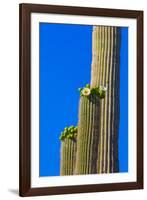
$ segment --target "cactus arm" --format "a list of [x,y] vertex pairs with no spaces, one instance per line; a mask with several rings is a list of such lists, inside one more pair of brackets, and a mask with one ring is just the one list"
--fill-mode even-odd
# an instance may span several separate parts
[[68,139],[66,138],[63,142],[62,140],[61,148],[61,152],[60,169],[60,175],[72,175],[74,174],[74,170],[76,155],[76,141],[74,140]]
[[76,154],[77,138],[76,140],[77,134],[77,127],[71,126],[68,129],[67,126],[61,134],[60,138],[61,142],[61,146],[60,153],[61,154],[60,159],[60,175],[72,175],[74,174],[76,158]]

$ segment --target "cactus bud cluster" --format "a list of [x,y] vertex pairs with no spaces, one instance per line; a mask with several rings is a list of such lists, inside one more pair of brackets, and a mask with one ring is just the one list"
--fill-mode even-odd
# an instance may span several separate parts
[[62,133],[61,131],[61,134],[59,138],[61,141],[64,141],[65,138],[71,139],[75,139],[77,137],[77,133],[78,129],[77,126],[72,126],[68,127],[65,127],[63,131]]

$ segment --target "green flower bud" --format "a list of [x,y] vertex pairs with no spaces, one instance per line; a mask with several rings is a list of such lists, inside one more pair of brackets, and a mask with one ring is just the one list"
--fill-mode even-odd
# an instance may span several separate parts
[[67,136],[68,140],[70,137],[68,134]]
[[90,84],[86,84],[86,88],[90,88]]
[[77,132],[77,127],[74,127],[74,132]]

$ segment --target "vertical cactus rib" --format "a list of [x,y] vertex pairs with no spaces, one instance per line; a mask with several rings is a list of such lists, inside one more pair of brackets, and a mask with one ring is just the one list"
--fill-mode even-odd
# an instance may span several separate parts
[[92,114],[91,129],[90,129],[92,136],[90,146],[92,147],[88,149],[90,149],[90,162],[92,167],[93,165],[93,168],[90,168],[89,174],[90,172],[92,173],[96,173],[97,169],[97,162],[95,162],[97,159],[98,153],[98,149],[99,133],[99,128],[100,112],[100,102],[96,102],[99,101],[95,95],[93,98],[92,111],[93,113]]
[[[80,109],[81,113],[83,113],[83,117],[81,114],[81,116],[78,126],[78,130],[79,132],[83,132],[84,131],[83,128],[82,124],[85,124],[86,127],[85,120],[87,111],[86,113],[86,105],[84,101],[82,104],[81,100],[82,102],[82,99],[80,99]],[[84,155],[85,149],[85,145],[82,145],[81,148],[81,154]],[[80,138],[85,144],[85,139],[84,134],[79,137],[77,138]],[[86,157],[82,157],[81,160],[81,162],[83,162],[85,158]],[[83,168],[80,170],[84,171],[84,165],[80,167]],[[77,160],[78,160],[78,156],[76,159],[76,161],[77,162],[80,162],[78,161]]]
[[110,173],[111,171],[111,167],[109,167],[110,165],[110,161],[111,159],[113,163],[112,153],[108,153],[111,152],[110,149],[110,145],[112,142],[111,138],[112,138],[113,131],[112,130],[113,124],[112,126],[113,122],[113,116],[114,118],[113,108],[113,84],[112,86],[114,74],[112,74],[116,71],[115,70],[113,66],[114,49],[115,33],[115,29],[116,29],[115,27],[111,27],[111,41],[112,39],[111,44],[110,56],[109,73],[109,85],[108,100],[107,105],[106,105],[108,110],[108,114],[107,112],[108,118],[107,117],[108,124],[107,129],[108,139],[107,143],[108,149],[107,159],[108,165],[106,171],[106,173]]
[[112,79],[112,85],[111,83],[112,88],[111,95],[110,97],[112,101],[111,105],[113,106],[111,108],[112,110],[110,118],[111,116],[111,127],[110,127],[112,134],[110,136],[110,140],[112,144],[111,147],[110,151],[111,161],[111,169],[110,169],[113,174],[114,170],[113,172],[114,166],[114,154],[113,156],[114,152],[113,154],[114,150],[113,144],[114,142],[113,143],[114,139],[114,119],[115,121],[114,116],[114,111],[115,103],[114,94],[115,92],[113,88],[115,87],[114,83],[116,78],[115,76],[116,72],[116,62],[115,64],[116,56],[116,37],[117,39],[116,32],[116,27],[114,30],[114,38],[113,53],[113,59],[112,57],[113,61],[112,61],[114,68],[113,66],[112,74],[113,72]]
[[[103,27],[104,30],[103,35],[103,45],[102,43],[103,49],[103,54],[101,56],[103,61],[102,64],[102,69],[101,80],[100,85],[106,85],[104,84],[105,72],[105,60],[106,48],[107,42],[106,31],[106,27]],[[101,164],[101,169],[103,172],[103,168],[105,165],[105,154],[106,148],[105,143],[106,139],[106,135],[104,131],[104,123],[102,120],[103,125],[101,126],[101,130],[104,134],[102,138],[101,136],[102,145],[101,145],[103,149],[103,151],[101,151],[101,157],[103,157]],[[102,100],[101,105],[101,113],[102,113],[101,117],[103,120],[104,116],[104,103]]]
[[[79,106],[79,116],[78,129],[78,133],[81,132],[85,132],[84,131],[83,127],[85,127],[86,130],[86,115],[87,111],[86,113],[85,98],[84,100],[82,96],[80,99]],[[83,162],[86,158],[85,157],[86,155],[84,154],[86,147],[85,149],[85,145],[81,145],[81,146],[78,147],[77,150],[79,153],[83,155],[84,156],[79,159],[79,156],[76,156],[76,162],[80,163],[80,162],[83,163]],[[80,134],[80,135],[78,134],[77,139],[77,141],[81,140],[85,144],[85,140],[86,142],[84,135],[85,134]],[[82,171],[83,173],[84,169],[84,165],[80,165],[80,171]],[[76,175],[77,168],[77,164],[76,165],[75,168],[75,173]]]
[[[89,141],[88,149],[89,149],[87,156],[88,155],[89,160],[87,159],[88,162],[93,163],[92,158],[92,156],[93,152],[91,147],[90,149],[90,145],[92,148],[94,139],[94,132],[93,134],[94,128],[94,105],[91,101],[90,104],[90,111],[92,114],[92,116],[89,122],[90,122],[89,125],[89,132],[93,133],[90,135],[92,136],[90,141],[89,139]],[[89,166],[89,173],[92,172],[92,168],[93,167]]]
[[74,140],[66,138],[66,140],[65,138],[61,145],[61,152],[60,169],[60,175],[73,175],[74,173],[75,164],[76,160],[76,140]]
[[[85,155],[86,147],[86,138],[87,134],[86,136],[87,128],[87,105],[86,105],[87,103],[85,98],[83,97],[80,98],[79,112],[79,116],[78,129],[78,133],[85,133],[83,134],[78,134],[77,139],[77,152],[78,152],[76,156],[76,161],[75,174],[79,173],[77,171],[77,167],[78,169],[83,175],[85,172],[85,167],[87,166],[81,163],[84,163],[84,160],[86,160],[86,153]],[[83,141],[83,144],[81,145],[79,145],[79,141]],[[78,155],[83,155],[82,157]],[[78,167],[77,165],[78,162]]]
[[[82,155],[84,155],[80,158],[80,156],[77,156],[77,162],[79,162],[80,164],[80,160],[81,158],[80,171],[82,171],[83,174],[86,173],[86,165],[82,164],[84,165],[81,164],[85,162],[83,161],[87,161],[87,155],[85,154],[87,146],[87,127],[88,119],[87,121],[88,114],[87,116],[88,110],[87,102],[85,98],[81,98],[81,105],[84,104],[84,110],[83,115],[81,111],[81,118],[83,118],[83,122],[79,125],[82,127],[82,133],[86,132],[84,133],[86,134],[81,135],[83,134],[78,135],[80,136],[79,139],[80,137],[82,138],[77,140],[79,141],[83,139],[84,143],[84,145],[80,145],[80,147],[78,144],[77,152],[81,152],[78,154]],[[77,172],[77,168],[75,168],[75,171],[77,174],[76,170]],[[82,152],[82,148],[83,146],[83,150]],[[83,104],[82,102],[83,100]],[[83,128],[82,126],[83,124]],[[85,131],[84,129],[85,127]]]
[[[115,54],[116,56],[114,58],[114,63],[116,67],[114,68],[116,68],[115,79],[113,83],[115,88],[116,88],[114,92],[114,102],[115,100],[114,106],[114,115],[116,116],[116,120],[114,120],[114,126],[113,143],[113,153],[114,161],[113,172],[117,172],[119,171],[119,167],[118,152],[118,135],[119,119],[119,105],[120,107],[119,102],[120,102],[119,99],[120,98],[119,93],[120,81],[120,77],[117,75],[120,74],[120,70],[119,65],[120,65],[119,61],[119,57],[118,53],[120,48],[120,30],[118,27],[118,31],[116,32],[117,38],[116,36],[115,50]],[[116,101],[117,98],[118,101]]]
[[[107,31],[106,27],[98,27],[95,29],[95,33],[96,31],[98,36],[99,34],[101,37],[96,38],[95,43],[100,43],[99,48],[98,50],[93,48],[93,52],[96,51],[98,51],[99,61],[100,61],[97,66],[96,65],[94,70],[92,65],[92,70],[95,75],[95,77],[92,75],[91,85],[94,86],[104,85],[105,75],[106,68],[105,70],[106,61],[105,56],[106,58],[106,48],[107,44],[106,39]],[[103,122],[102,120],[104,116],[104,110],[103,101],[105,100],[102,100],[101,105],[101,123]],[[100,174],[102,170],[102,167],[103,163],[101,162],[98,164],[99,168],[98,170]],[[104,138],[101,134],[100,136],[101,144],[101,148],[103,148],[103,142]],[[104,155],[103,156],[104,151],[100,151],[98,152],[98,156],[102,158]],[[102,127],[101,125],[101,129],[104,129],[103,125]],[[93,60],[98,59],[93,57]],[[100,70],[99,71],[96,69],[99,69],[100,67]],[[97,74],[97,70],[99,73],[100,74]],[[101,160],[103,159],[98,159]],[[94,52],[93,54],[95,54]],[[98,149],[100,150],[100,148]],[[94,41],[94,38],[93,39]]]
[[[107,54],[108,50],[108,28],[105,27],[105,33],[104,38],[105,38],[104,42],[105,40],[104,47],[104,56],[103,73],[102,82],[101,84],[106,86],[106,80],[107,76],[106,72],[108,56]],[[102,165],[103,167],[102,171],[103,173],[104,169],[106,169],[107,161],[107,147],[106,143],[108,139],[108,137],[106,129],[105,121],[103,119],[103,124],[101,129],[104,134],[103,139],[103,161]],[[104,105],[105,101],[105,98],[103,102],[102,100],[102,106],[103,118],[105,118],[106,114]]]
[[[99,67],[96,67],[101,65],[101,56],[100,58],[101,50],[101,40],[102,36],[101,29],[103,28],[99,27],[94,27],[93,30],[93,37],[92,42],[93,40],[92,45],[93,43],[92,48],[92,55],[93,59],[92,60],[92,64],[91,71],[92,69],[91,76],[93,77],[93,81],[91,87],[94,87],[98,85],[100,77],[99,75],[100,75],[100,67],[98,68]],[[96,28],[96,30],[98,29],[99,31],[95,31]],[[96,41],[98,42],[95,42]]]
[[111,49],[112,45],[111,45],[113,42],[113,38],[111,43],[110,41],[112,32],[112,28],[110,27],[108,27],[108,39],[107,54],[106,74],[105,75],[105,83],[108,89],[107,89],[108,91],[104,100],[104,120],[105,134],[107,134],[107,147],[106,156],[107,164],[106,169],[107,167],[107,173],[109,173],[109,162],[110,162],[109,157],[109,153],[110,149],[109,148],[110,144],[109,146],[110,141],[108,140],[110,140],[109,131],[110,133],[109,129],[109,125],[110,124],[106,123],[108,119],[109,122],[109,115],[107,115],[107,103],[109,106],[109,100],[108,95],[110,91],[109,92],[110,84],[109,86],[110,80],[109,81],[110,75],[109,77],[111,67],[108,66],[111,66],[111,53],[112,55]]
[[[101,46],[100,55],[99,54],[101,62],[100,63],[100,68],[104,69],[103,68],[103,64],[104,58],[103,60],[104,53],[103,48],[104,50],[104,27],[100,28],[102,29],[102,38],[99,38],[101,42]],[[102,71],[101,70],[99,75],[100,77],[99,82],[97,82],[98,85],[102,85],[103,75]],[[101,107],[100,105],[101,113],[101,121],[100,123],[104,122],[102,121],[104,113],[103,112],[103,102],[101,102]],[[104,149],[103,148],[104,137],[100,134],[100,139],[101,149]],[[103,153],[104,151],[102,150],[100,152],[99,150],[99,154],[100,160],[101,160],[103,161],[102,156],[103,158]],[[103,163],[104,162],[99,162],[100,165],[99,168],[101,174],[103,164]],[[103,129],[103,126],[100,126],[100,130],[101,129]],[[101,134],[102,130],[100,132]]]
[[91,119],[90,118],[90,114],[89,116],[90,110],[90,101],[89,103],[88,99],[84,99],[86,100],[86,104],[87,112],[86,110],[87,115],[86,122],[86,127],[87,125],[85,137],[86,137],[85,145],[86,149],[85,147],[85,152],[83,153],[88,152],[86,153],[85,166],[84,164],[85,169],[84,174],[87,174],[88,172],[88,165],[89,167],[88,160],[89,156],[88,153],[90,138],[89,140],[89,135],[90,131],[89,133],[89,127],[90,123],[89,123]]
[[100,26],[93,29],[93,46],[92,68],[91,85],[92,87],[101,85],[105,85],[107,88],[107,92],[104,100],[101,101],[100,106],[101,119],[100,120],[100,128],[99,135],[100,135],[98,147],[97,169],[97,173],[107,173],[114,172],[118,171],[118,139],[119,117],[119,65],[120,39],[119,28],[115,27]]

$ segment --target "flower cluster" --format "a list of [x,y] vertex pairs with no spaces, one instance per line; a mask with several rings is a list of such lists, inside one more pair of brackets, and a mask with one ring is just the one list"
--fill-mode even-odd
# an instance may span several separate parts
[[80,93],[80,96],[84,96],[89,97],[91,95],[95,94],[101,99],[103,99],[105,96],[107,89],[106,87],[102,86],[101,86],[90,88],[90,84],[87,84],[84,88],[80,88],[78,89]]
[[61,131],[61,134],[59,138],[59,139],[63,141],[65,138],[71,139],[75,139],[77,136],[78,129],[77,126],[71,126],[69,127],[65,127],[63,131],[62,133]]

